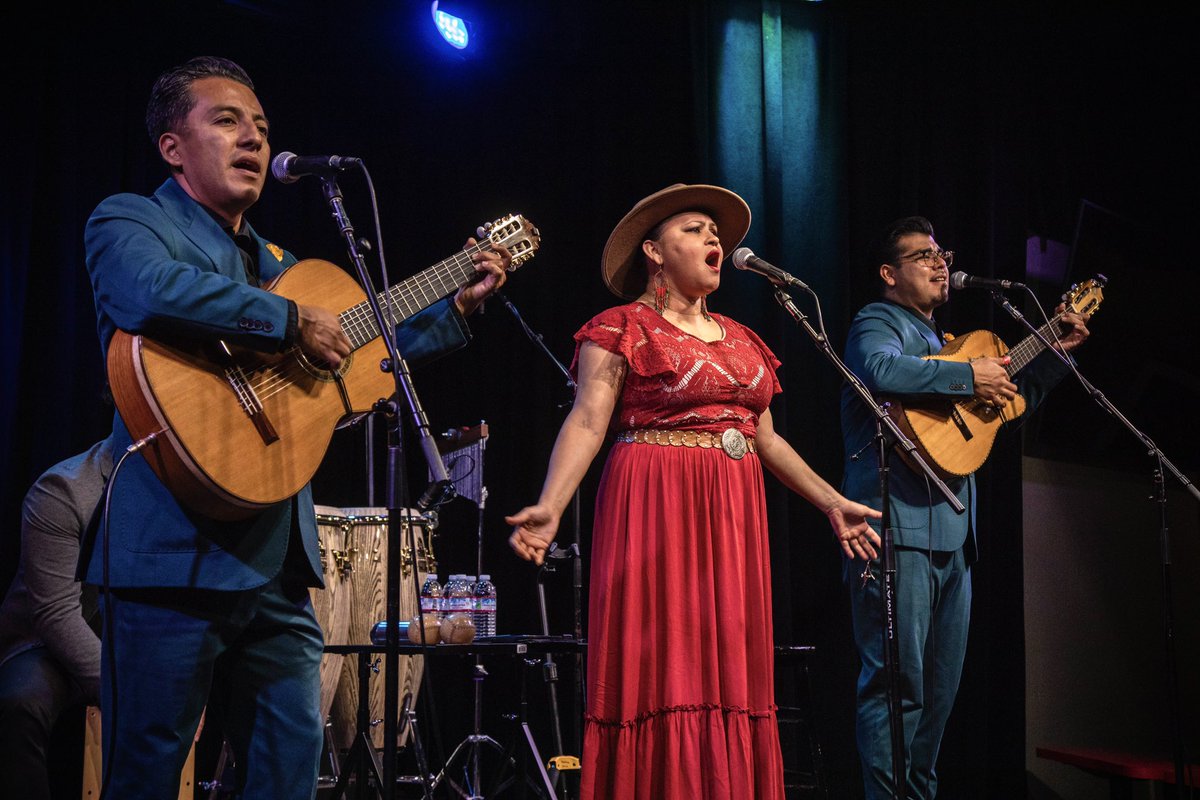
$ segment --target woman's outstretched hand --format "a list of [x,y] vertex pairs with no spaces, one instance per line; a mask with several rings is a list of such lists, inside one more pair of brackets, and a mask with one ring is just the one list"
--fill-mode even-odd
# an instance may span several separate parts
[[510,545],[518,556],[541,565],[548,550],[556,535],[559,522],[559,515],[553,513],[547,508],[541,505],[532,505],[525,508],[513,515],[505,517],[506,523],[513,525],[514,529],[509,541]]
[[868,524],[867,519],[882,519],[882,513],[861,504],[844,499],[826,511],[836,537],[844,552],[848,557],[869,560],[875,559],[882,544],[880,537]]

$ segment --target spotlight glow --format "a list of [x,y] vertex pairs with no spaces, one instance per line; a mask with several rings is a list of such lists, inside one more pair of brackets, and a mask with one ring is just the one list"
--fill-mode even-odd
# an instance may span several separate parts
[[446,42],[457,49],[465,49],[469,43],[469,34],[466,20],[440,10],[438,0],[434,0],[431,7],[432,16],[436,27],[439,33]]

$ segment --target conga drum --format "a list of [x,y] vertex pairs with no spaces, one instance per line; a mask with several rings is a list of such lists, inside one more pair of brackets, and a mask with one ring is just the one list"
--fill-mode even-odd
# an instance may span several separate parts
[[[353,598],[349,615],[349,644],[370,644],[372,627],[387,618],[388,519],[387,508],[365,507],[342,508],[349,522],[348,552],[350,593]],[[399,621],[410,620],[417,612],[417,592],[429,573],[437,568],[432,546],[432,521],[414,509],[403,510],[399,596]],[[342,663],[342,673],[331,712],[334,742],[340,748],[350,748],[357,732],[356,726],[359,689],[357,657],[348,657]],[[379,673],[372,673],[369,691],[370,738],[376,748],[383,748],[383,713],[387,676],[385,663],[381,657]],[[424,659],[414,656],[400,656],[398,662],[398,698],[410,693],[414,704],[421,681]],[[397,747],[406,743],[408,730],[406,726],[397,743]],[[416,549],[415,568],[410,535]]]
[[[309,589],[316,618],[323,632],[326,645],[341,646],[349,643],[350,618],[353,599],[349,575],[348,555],[350,531],[350,521],[342,510],[336,507],[317,505],[315,509],[318,529],[320,559],[325,585],[324,589]],[[321,720],[328,720],[341,676],[343,655],[325,654],[322,658],[320,670],[321,697]]]

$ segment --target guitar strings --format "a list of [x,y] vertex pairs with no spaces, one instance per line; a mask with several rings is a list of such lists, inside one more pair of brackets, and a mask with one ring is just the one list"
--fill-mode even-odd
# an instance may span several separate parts
[[[457,253],[434,267],[407,280],[391,290],[390,297],[393,301],[407,299],[409,309],[421,309],[430,304],[429,297],[440,298],[456,287],[462,276],[452,275],[448,272],[436,273],[439,267],[461,269],[470,265],[473,271],[473,254],[494,250],[490,238]],[[298,348],[293,348],[287,353],[292,359],[282,366],[272,365],[262,370],[258,381],[250,385],[251,390],[259,393],[261,399],[266,399],[287,388],[298,375],[309,374],[300,361],[304,354],[297,355]],[[378,331],[369,303],[363,302],[339,314],[340,322],[355,350],[375,339]],[[406,310],[408,316],[415,312]],[[387,299],[381,294],[380,299]]]
[[[431,295],[438,299],[456,286],[455,276],[447,274],[422,277],[425,273],[421,273],[393,288],[386,296],[381,293],[380,300],[389,299],[394,302],[407,299],[406,317],[429,304],[428,299]],[[378,333],[369,303],[363,302],[344,312],[340,317],[345,320],[344,328],[348,325],[366,336],[360,340],[351,339],[356,349],[374,339]],[[463,251],[442,262],[434,268],[448,266],[452,263],[453,267],[460,268],[471,262],[472,251]],[[483,252],[485,248],[479,244],[473,247],[473,252]]]
[[[1044,349],[1042,344],[1035,336],[1030,336],[1018,343],[1008,354],[1012,360],[1011,375],[1023,367]],[[1057,339],[1054,335],[1052,326],[1060,322],[1064,314],[1060,314],[1038,329],[1043,336],[1050,336]]]
[[[1011,361],[1007,369],[1008,374],[1012,376],[1026,365],[1044,349],[1037,337],[1030,335],[1005,353],[1010,357]],[[1006,422],[1010,419],[1006,411],[1010,403],[1005,403],[1003,407],[998,408],[976,396],[956,403],[969,413],[975,414],[982,405],[988,410],[995,412],[1000,418],[1002,422]],[[1038,330],[1044,335],[1052,333],[1051,326],[1061,321],[1063,314],[1059,314]]]
[[[261,393],[263,399],[268,398],[290,385],[297,378],[309,373],[299,361],[304,357],[295,347],[287,351],[291,359],[284,366],[272,365],[262,371],[257,381],[251,388]],[[339,322],[355,350],[372,341],[378,336],[378,329],[369,303],[364,301],[339,314]],[[417,286],[424,282],[428,287],[424,293],[419,295],[415,289],[404,290],[410,301],[406,310],[428,306],[430,296],[441,297],[456,285],[449,275],[441,276],[436,280],[418,275],[411,285]],[[471,262],[471,251],[463,251],[437,265],[432,269],[443,268],[452,263],[456,268]],[[403,284],[393,289],[394,296],[403,288]],[[475,252],[481,252],[482,248],[476,245]]]
[[[439,269],[459,269],[472,264],[473,256],[477,253],[494,250],[490,239],[464,250],[392,288],[390,292],[393,301],[406,301],[406,317],[430,305],[428,297],[440,298],[457,286],[456,277],[448,272],[432,275],[424,274]],[[286,351],[286,360],[281,364],[271,364],[261,370],[250,380],[242,379],[245,385],[258,396],[260,404],[310,373],[301,362],[304,355],[297,346]],[[339,323],[351,342],[354,351],[374,340],[379,334],[375,319],[368,302],[364,301],[340,313]]]

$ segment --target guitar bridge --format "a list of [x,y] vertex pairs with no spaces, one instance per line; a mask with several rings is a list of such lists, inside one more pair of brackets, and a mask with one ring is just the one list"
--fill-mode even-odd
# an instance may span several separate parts
[[964,440],[970,440],[975,436],[960,413],[959,407],[956,403],[952,408],[950,416],[962,436]]
[[226,343],[222,340],[219,344],[223,355],[229,363],[224,369],[227,381],[233,390],[240,404],[266,445],[279,440],[279,435],[266,415],[262,403],[252,388],[244,370],[233,359],[233,355]]

